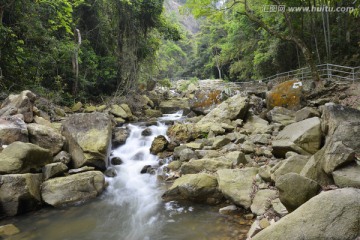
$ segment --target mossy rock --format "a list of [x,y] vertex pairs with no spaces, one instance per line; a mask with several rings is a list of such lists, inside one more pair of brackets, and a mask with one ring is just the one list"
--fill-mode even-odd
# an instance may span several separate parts
[[277,85],[270,91],[267,94],[266,100],[267,106],[268,109],[272,109],[277,106],[282,107],[293,110],[297,110],[301,109],[303,96],[303,89],[301,85],[300,87],[299,80],[290,80]]

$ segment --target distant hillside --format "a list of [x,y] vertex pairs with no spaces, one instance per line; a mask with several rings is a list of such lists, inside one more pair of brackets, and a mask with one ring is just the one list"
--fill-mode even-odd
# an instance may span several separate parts
[[199,30],[199,24],[197,20],[191,15],[183,15],[179,13],[179,8],[185,4],[187,0],[165,0],[164,2],[164,6],[167,13],[171,15],[175,16],[178,21],[188,32],[192,34],[196,34]]

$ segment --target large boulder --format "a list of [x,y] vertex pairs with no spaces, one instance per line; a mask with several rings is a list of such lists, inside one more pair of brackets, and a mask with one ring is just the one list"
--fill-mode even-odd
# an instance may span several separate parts
[[337,170],[332,173],[332,175],[334,179],[335,184],[340,187],[349,187],[360,188],[360,166],[355,164],[354,165],[350,165],[346,167]]
[[52,155],[50,151],[33,144],[29,143],[18,142],[14,142],[4,149],[0,154],[0,174],[12,174],[19,173],[40,172],[43,166],[44,166],[52,161]]
[[218,182],[219,184],[219,189],[224,195],[227,198],[237,205],[241,206],[247,209],[249,209],[251,205],[252,201],[253,185],[255,177],[258,172],[258,168],[246,168],[242,169],[222,169],[217,171]]
[[94,198],[100,194],[104,190],[105,186],[105,178],[103,174],[99,171],[90,171],[63,177],[55,178],[45,181],[41,186],[41,195],[44,202],[55,207],[59,207],[64,205],[71,204],[81,201],[83,201]]
[[3,145],[8,145],[16,141],[27,142],[29,141],[28,136],[28,132],[27,127],[24,121],[20,118],[16,116],[8,116],[6,117],[1,117],[0,120],[0,146]]
[[110,113],[117,117],[123,118],[124,119],[128,119],[130,117],[129,114],[120,106],[115,104],[111,106]]
[[298,122],[309,118],[316,117],[320,117],[320,112],[317,110],[313,108],[309,107],[305,107],[295,113],[295,121]]
[[310,156],[298,155],[295,155],[291,156],[285,160],[280,162],[274,166],[271,170],[272,174],[271,176],[272,180],[276,181],[277,178],[288,173],[296,173],[300,174],[300,173],[309,160]]
[[194,93],[194,98],[190,100],[190,106],[191,110],[197,114],[205,115],[213,108],[223,100],[222,98],[222,94],[221,90],[216,89],[218,90],[199,90]]
[[348,163],[354,162],[355,160],[355,154],[354,150],[345,146],[342,141],[332,142],[334,141],[329,141],[324,148],[324,153],[323,157],[321,161],[322,167],[325,173],[330,174],[336,169]]
[[68,168],[64,163],[60,162],[54,162],[56,163],[51,163],[44,166],[42,170],[43,174],[43,176],[44,180],[45,180],[59,176],[63,175],[68,169]]
[[18,114],[22,114],[24,117],[24,122],[29,123],[33,121],[34,114],[33,113],[33,108],[36,97],[36,95],[30,91],[26,90],[17,95],[10,95],[2,104],[0,108],[0,116],[9,116]]
[[161,112],[165,114],[169,114],[174,113],[178,111],[183,110],[185,115],[186,114],[190,112],[190,110],[189,99],[185,98],[181,98],[177,99],[174,98],[174,99],[163,101],[162,100],[159,107],[161,111]]
[[279,221],[263,230],[251,239],[256,240],[281,239],[290,239],[294,240],[307,239],[330,239],[353,240],[360,236],[360,226],[359,222],[360,210],[360,189],[347,188],[324,192],[314,197],[290,214],[284,217]]
[[279,191],[279,197],[282,203],[284,204],[288,211],[293,211],[304,203],[311,198],[318,194],[318,193],[321,188],[319,184],[311,179],[307,178],[295,173],[288,173],[278,178],[276,182],[276,186]]
[[270,133],[271,131],[271,127],[267,121],[255,115],[253,115],[248,117],[244,126],[242,127],[245,129],[249,132],[253,134],[261,134]]
[[323,148],[320,150],[312,156],[310,158],[303,168],[300,173],[300,175],[313,180],[320,184],[321,186],[325,186],[333,184],[333,180],[329,175],[324,172],[322,165],[322,161],[324,161],[325,157],[325,148]]
[[336,142],[341,141],[343,145],[354,150],[356,153],[360,154],[360,110],[358,110],[340,105],[327,105],[322,108],[322,120],[321,124],[322,130],[326,135],[326,144],[331,141],[335,143]]
[[171,140],[178,142],[188,142],[192,140],[194,140],[200,136],[194,124],[178,124],[178,123],[168,128],[167,133]]
[[63,130],[62,132],[66,139],[66,147],[72,158],[74,167],[78,168],[86,165],[90,165],[98,168],[104,170],[106,169],[110,146],[111,136],[111,123],[110,116],[107,114],[95,112],[93,113],[84,113],[74,114],[64,121],[62,126]]
[[0,215],[7,216],[13,216],[37,209],[41,206],[40,186],[42,179],[42,174],[10,174],[8,175],[0,175]]
[[183,163],[179,171],[183,174],[189,174],[198,173],[204,171],[211,172],[215,172],[220,169],[231,169],[233,165],[234,164],[230,161],[219,158],[219,159],[211,159],[203,158],[205,159],[193,160],[188,161],[190,162]]
[[291,80],[279,84],[273,87],[272,91],[267,92],[266,101],[268,109],[271,109],[277,106],[282,107],[293,110],[297,110],[301,108],[303,98],[302,85],[298,80]]
[[297,122],[287,126],[280,132],[273,142],[273,152],[274,156],[279,157],[284,157],[287,151],[291,151],[296,152],[302,154],[307,154],[307,155],[316,153],[320,149],[321,145],[321,139],[322,137],[320,123],[320,119],[316,117],[308,119],[298,122]]
[[236,95],[232,97],[221,103],[221,104],[211,111],[198,122],[199,125],[210,122],[215,123],[226,123],[230,124],[232,120],[240,119],[244,119],[248,111],[249,107],[249,99],[240,95]]
[[52,128],[47,126],[34,123],[32,123],[27,125],[28,130],[29,134],[29,141],[32,143],[49,150],[53,154],[51,155],[55,155],[61,151],[64,144],[65,139],[64,138],[59,132]]
[[295,117],[294,112],[290,110],[283,107],[274,107],[273,109],[269,111],[266,115],[268,120],[273,123],[277,123],[281,124],[285,126],[295,122]]
[[172,200],[188,200],[196,202],[201,202],[211,204],[219,203],[222,198],[222,194],[218,190],[218,183],[216,177],[209,174],[203,173],[199,173],[197,174],[188,174],[181,177],[177,179],[169,189],[164,193],[162,197],[167,201]]
[[272,200],[276,199],[278,194],[276,190],[266,189],[262,189],[258,191],[257,191],[254,197],[253,201],[251,205],[251,212],[257,215],[261,215],[265,213],[271,206],[271,204]]
[[130,130],[127,128],[122,127],[120,128],[115,128],[112,134],[112,143],[113,147],[117,147],[124,144],[129,136],[130,134]]
[[151,144],[150,153],[155,154],[157,154],[165,150],[168,144],[168,142],[165,136],[161,135],[160,135],[156,137],[155,138]]

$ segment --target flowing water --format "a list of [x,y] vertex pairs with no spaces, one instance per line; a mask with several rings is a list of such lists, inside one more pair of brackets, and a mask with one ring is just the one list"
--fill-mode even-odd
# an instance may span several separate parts
[[99,239],[108,240],[159,240],[182,239],[186,240],[209,239],[244,239],[244,235],[248,229],[249,222],[244,221],[240,216],[225,216],[218,213],[218,207],[213,207],[172,201],[166,203],[161,200],[161,196],[166,188],[165,183],[158,179],[156,175],[140,174],[141,169],[146,165],[158,166],[158,158],[149,152],[152,141],[157,135],[166,135],[167,126],[161,121],[176,120],[181,119],[181,113],[161,117],[158,124],[150,127],[152,134],[146,137],[141,134],[145,126],[129,124],[130,134],[125,144],[114,150],[112,155],[119,157],[123,160],[123,164],[116,166],[117,176],[113,178],[107,178],[109,185],[106,191],[99,198],[87,203],[62,209],[43,209],[37,212],[0,222],[2,224],[13,223],[22,230],[20,234],[14,236],[8,239],[17,239],[82,240],[95,240]]

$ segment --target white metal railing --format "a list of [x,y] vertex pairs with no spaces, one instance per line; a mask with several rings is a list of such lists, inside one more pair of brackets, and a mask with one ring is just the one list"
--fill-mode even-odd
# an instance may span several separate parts
[[[304,67],[286,72],[276,74],[272,76],[258,80],[253,80],[238,82],[223,82],[224,89],[229,89],[230,91],[235,90],[240,88],[245,89],[262,86],[266,87],[266,84],[270,82],[279,83],[289,80],[293,79],[297,79],[301,81],[308,81],[313,79],[311,73],[310,69],[308,67]],[[322,64],[317,66],[318,73],[321,79],[333,79],[341,81],[360,81],[360,67],[351,67],[332,64]],[[172,82],[180,80],[188,80],[192,77],[179,77],[177,78],[172,78],[171,80]]]
[[[317,66],[318,73],[321,79],[335,79],[349,81],[356,81],[360,80],[360,67],[351,67],[343,66],[332,64],[322,64]],[[254,82],[252,83],[265,83],[276,80],[281,81],[285,81],[291,79],[298,79],[302,81],[312,80],[311,70],[307,67],[302,68],[286,72],[280,73],[274,75],[257,81],[235,82],[235,83],[240,85],[242,84]]]

